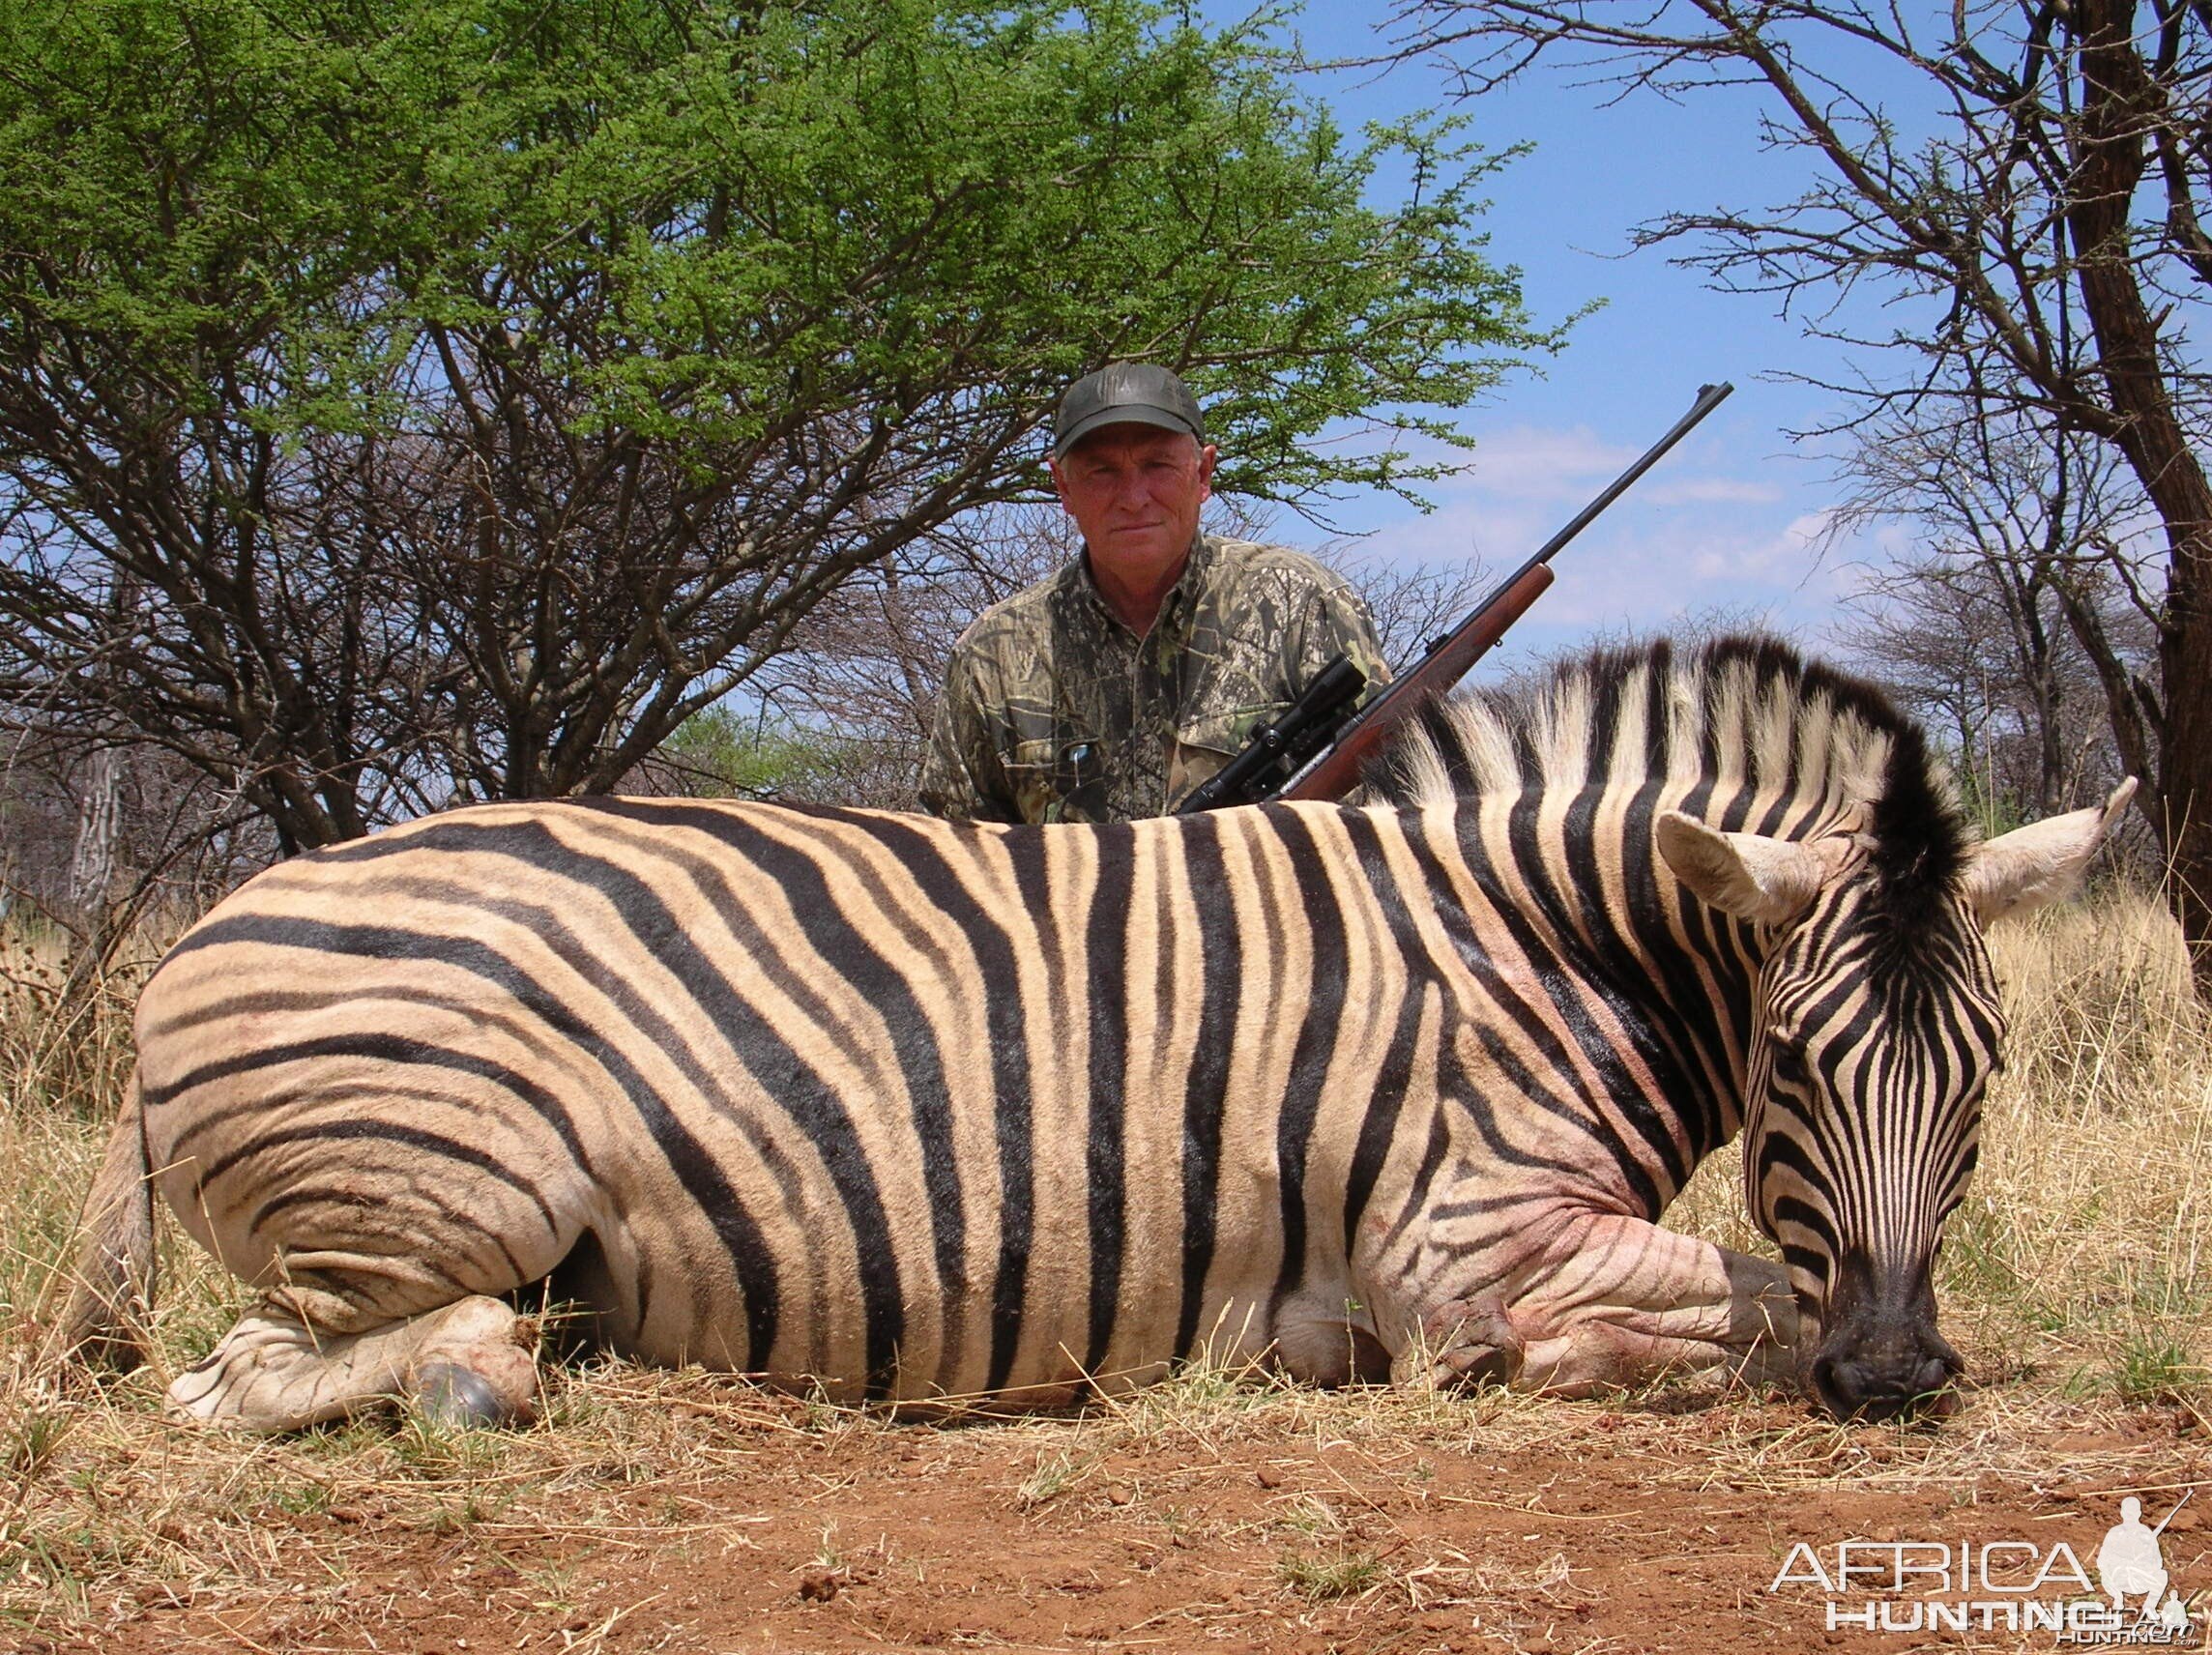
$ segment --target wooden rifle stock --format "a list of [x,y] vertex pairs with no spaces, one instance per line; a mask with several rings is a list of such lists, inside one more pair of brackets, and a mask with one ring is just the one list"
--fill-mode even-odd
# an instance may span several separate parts
[[1337,800],[1358,786],[1365,766],[1406,719],[1417,717],[1429,703],[1439,699],[1487,653],[1551,585],[1556,577],[1549,564],[1536,564],[1521,571],[1469,624],[1441,637],[1416,666],[1391,683],[1331,745],[1285,784],[1273,798],[1285,800]]

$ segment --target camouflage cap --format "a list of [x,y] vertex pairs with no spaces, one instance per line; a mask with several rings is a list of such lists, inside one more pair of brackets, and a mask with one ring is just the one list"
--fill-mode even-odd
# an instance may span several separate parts
[[1136,422],[1187,433],[1203,444],[1205,439],[1202,415],[1194,396],[1179,377],[1169,369],[1151,363],[1114,363],[1077,381],[1063,393],[1055,419],[1053,457],[1059,460],[1089,434],[1111,423]]

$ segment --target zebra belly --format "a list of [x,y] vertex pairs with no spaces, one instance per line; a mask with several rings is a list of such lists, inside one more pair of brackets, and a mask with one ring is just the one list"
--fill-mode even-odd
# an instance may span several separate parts
[[[852,1393],[919,1399],[1146,1377],[1208,1338],[1232,1354],[1265,1348],[1286,1292],[1343,1271],[1343,1169],[1315,1149],[1295,1201],[1284,1196],[1285,1096],[1308,1095],[1299,1131],[1316,1143],[1352,1144],[1400,1007],[1381,929],[1362,921],[1326,960],[1270,909],[1280,837],[1254,824],[1074,832],[1000,838],[917,820],[635,801],[619,807],[531,805],[466,810],[283,865],[252,882],[180,944],[145,992],[138,1025],[150,1150],[186,1227],[248,1281],[292,1293],[312,1321],[349,1327],[537,1281],[565,1262],[615,1347],[655,1362],[694,1361]],[[1371,991],[1300,1081],[1279,1006],[1325,1007],[1353,974]],[[1305,1211],[1295,1269],[1284,1267],[1286,1210]]]

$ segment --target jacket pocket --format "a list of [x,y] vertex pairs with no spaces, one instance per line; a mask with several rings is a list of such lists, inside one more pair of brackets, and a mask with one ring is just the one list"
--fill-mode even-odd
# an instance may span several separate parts
[[1106,790],[1110,761],[1105,743],[1075,738],[1021,740],[1000,750],[1000,761],[1024,821],[1033,823],[1107,820]]
[[1179,799],[1191,790],[1209,780],[1242,749],[1250,732],[1281,713],[1286,704],[1267,703],[1233,708],[1181,721],[1177,730],[1177,746],[1171,767],[1169,793],[1171,799]]

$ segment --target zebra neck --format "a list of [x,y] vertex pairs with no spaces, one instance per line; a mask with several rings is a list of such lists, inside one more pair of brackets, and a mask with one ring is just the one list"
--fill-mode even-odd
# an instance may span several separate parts
[[1478,980],[1486,971],[1539,987],[1543,1004],[1521,1009],[1516,1022],[1533,1016],[1572,1042],[1553,1063],[1570,1065],[1589,1099],[1629,1116],[1642,1139],[1655,1216],[1705,1156],[1726,1145],[1741,1126],[1745,1066],[1760,960],[1751,928],[1721,915],[1678,905],[1674,878],[1658,859],[1650,825],[1663,804],[1656,787],[1559,793],[1531,789],[1511,799],[1488,799],[1460,812],[1459,846],[1476,896],[1469,911]]

